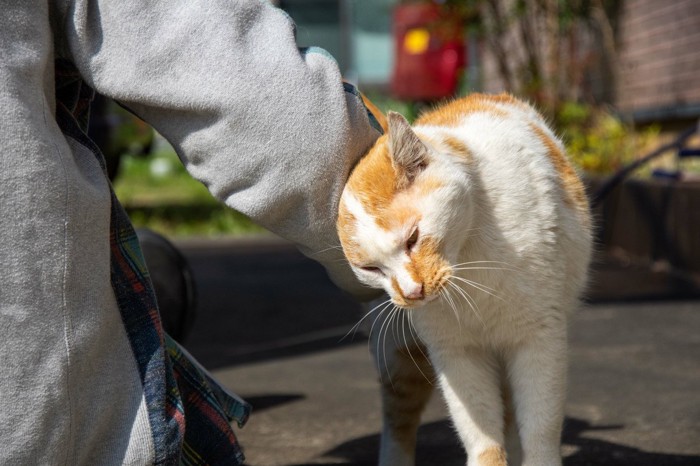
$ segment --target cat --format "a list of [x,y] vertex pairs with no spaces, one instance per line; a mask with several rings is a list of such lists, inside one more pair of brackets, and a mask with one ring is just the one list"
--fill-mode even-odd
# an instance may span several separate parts
[[416,432],[435,379],[440,387],[455,429],[466,450],[468,466],[502,466],[508,464],[547,466],[561,464],[560,442],[566,386],[567,358],[567,319],[585,286],[591,251],[591,219],[584,187],[566,156],[563,145],[534,107],[510,95],[473,94],[441,106],[419,117],[412,128],[401,114],[390,112],[384,119],[386,131],[353,169],[341,195],[337,228],[343,252],[361,283],[385,291],[390,299],[375,307],[376,318],[370,336],[382,386],[383,428],[379,457],[381,466],[414,464]]

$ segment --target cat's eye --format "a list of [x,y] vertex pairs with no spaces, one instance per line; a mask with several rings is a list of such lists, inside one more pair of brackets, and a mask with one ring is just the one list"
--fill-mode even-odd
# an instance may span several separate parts
[[407,240],[406,243],[406,248],[408,252],[412,251],[416,244],[417,244],[419,236],[419,232],[418,228],[415,228],[413,232]]
[[363,266],[359,268],[366,272],[377,274],[383,274],[382,270],[378,267],[374,266]]

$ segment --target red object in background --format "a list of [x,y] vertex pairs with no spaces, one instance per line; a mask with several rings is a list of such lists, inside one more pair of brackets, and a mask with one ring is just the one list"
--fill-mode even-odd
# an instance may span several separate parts
[[455,95],[461,74],[467,62],[464,34],[464,25],[450,16],[448,11],[439,5],[427,3],[403,4],[395,7],[393,17],[393,34],[395,42],[395,61],[391,81],[391,93],[399,99],[428,101],[437,100]]

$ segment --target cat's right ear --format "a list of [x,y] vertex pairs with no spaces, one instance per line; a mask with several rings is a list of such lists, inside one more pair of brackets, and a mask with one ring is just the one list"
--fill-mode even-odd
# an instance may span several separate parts
[[409,185],[421,171],[427,166],[428,160],[428,149],[425,145],[418,137],[412,129],[407,121],[401,114],[392,111],[387,114],[388,126],[389,150],[391,154],[392,161],[400,177],[399,185]]

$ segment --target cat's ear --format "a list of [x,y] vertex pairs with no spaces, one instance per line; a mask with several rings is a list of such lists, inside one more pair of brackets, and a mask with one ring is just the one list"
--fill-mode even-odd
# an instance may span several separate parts
[[401,114],[392,111],[388,113],[387,117],[388,121],[388,128],[389,148],[393,163],[400,177],[400,184],[410,184],[421,171],[427,166],[428,160],[428,149],[425,144],[421,141],[412,129],[407,121]]

